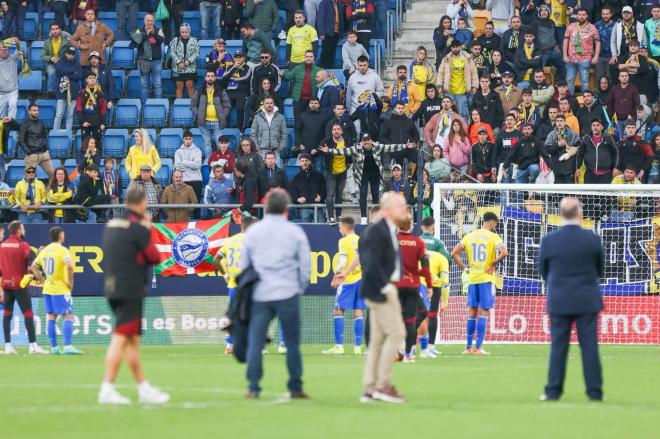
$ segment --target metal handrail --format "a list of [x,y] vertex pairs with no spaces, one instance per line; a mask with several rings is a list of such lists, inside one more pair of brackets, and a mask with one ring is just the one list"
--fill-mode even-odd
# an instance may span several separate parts
[[387,11],[386,30],[386,66],[391,67],[393,64],[394,42],[394,36],[393,21],[394,13],[391,9]]

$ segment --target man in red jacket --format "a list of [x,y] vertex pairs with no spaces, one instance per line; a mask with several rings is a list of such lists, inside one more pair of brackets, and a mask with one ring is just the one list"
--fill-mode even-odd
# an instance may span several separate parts
[[400,281],[396,283],[399,293],[406,332],[405,355],[403,359],[404,363],[415,363],[411,355],[412,347],[416,344],[417,326],[417,314],[421,300],[419,290],[420,276],[424,276],[428,286],[432,285],[432,281],[428,263],[425,255],[426,247],[422,239],[412,234],[412,219],[409,214],[405,219],[398,224],[399,231],[398,235],[400,251],[403,264],[402,275]]
[[29,342],[29,354],[48,354],[48,352],[37,345],[31,298],[26,288],[21,286],[21,281],[28,272],[28,268],[30,264],[30,245],[24,241],[25,233],[24,225],[18,221],[12,221],[8,227],[10,237],[0,244],[0,303],[4,303],[3,325],[5,344],[4,354],[18,354],[11,344],[11,323],[15,302],[17,302],[23,314]]

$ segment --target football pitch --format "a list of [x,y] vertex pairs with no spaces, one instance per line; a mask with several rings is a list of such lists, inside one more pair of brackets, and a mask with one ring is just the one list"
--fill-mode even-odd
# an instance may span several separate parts
[[[264,393],[259,401],[243,400],[245,388],[244,367],[222,353],[223,346],[206,346],[150,346],[143,348],[145,373],[152,383],[171,392],[172,400],[167,406],[143,407],[135,403],[126,407],[98,406],[96,397],[102,374],[104,346],[83,346],[86,353],[83,357],[28,357],[26,347],[19,347],[20,356],[0,356],[0,437],[8,439],[157,438],[195,439],[208,437],[223,438],[409,438],[433,436],[451,438],[658,438],[657,415],[660,411],[660,346],[602,345],[606,403],[589,403],[584,392],[578,346],[572,346],[564,398],[559,402],[539,402],[546,374],[548,345],[507,345],[487,346],[493,355],[489,357],[461,356],[462,345],[439,346],[444,354],[438,359],[418,359],[417,364],[396,364],[394,383],[408,401],[405,405],[359,404],[363,358],[350,355],[331,357],[319,355],[325,346],[305,345],[304,350],[304,382],[311,401],[288,402],[284,399],[286,374],[284,358],[271,347],[265,363]],[[138,395],[125,366],[118,382],[121,391],[135,401]]]

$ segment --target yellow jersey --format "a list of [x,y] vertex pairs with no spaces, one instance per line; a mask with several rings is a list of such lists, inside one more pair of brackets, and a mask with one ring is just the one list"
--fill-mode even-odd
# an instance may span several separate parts
[[450,68],[450,81],[449,88],[448,92],[452,94],[463,94],[467,93],[467,89],[465,83],[465,78],[466,58],[462,56],[452,56],[450,59],[451,63]]
[[[345,267],[349,266],[354,259],[359,257],[358,250],[359,235],[352,233],[340,239],[338,243],[339,257],[344,256],[346,259]],[[346,276],[344,283],[347,284],[353,284],[361,280],[362,276],[361,266],[358,266]],[[336,273],[339,270],[335,270]]]
[[236,288],[237,284],[236,278],[240,274],[239,263],[245,237],[245,233],[237,233],[226,240],[220,251],[223,256],[222,263],[226,273],[228,274],[227,285],[228,288]]
[[469,284],[478,284],[482,283],[493,282],[495,273],[491,274],[487,273],[487,269],[492,265],[497,257],[497,252],[500,247],[504,245],[502,239],[496,234],[485,229],[480,229],[471,232],[465,235],[460,242],[467,254],[467,265],[469,268]]
[[206,91],[207,97],[207,102],[205,116],[205,121],[217,121],[219,120],[215,106],[213,102],[214,96],[214,89],[208,90]]
[[287,31],[287,44],[291,45],[290,61],[294,63],[303,63],[306,50],[313,50],[313,42],[318,40],[317,32],[315,28],[308,24],[306,24],[300,27],[294,25]]
[[[335,155],[332,159],[332,174],[341,174],[347,170],[346,156]],[[336,148],[341,149],[345,148],[345,142],[342,138],[342,141],[336,143]]]
[[71,258],[69,250],[65,247],[58,243],[51,243],[43,249],[37,256],[34,263],[40,267],[45,275],[46,279],[44,283],[43,290],[43,295],[71,295],[71,290],[68,285],[68,276],[67,267],[71,262]]

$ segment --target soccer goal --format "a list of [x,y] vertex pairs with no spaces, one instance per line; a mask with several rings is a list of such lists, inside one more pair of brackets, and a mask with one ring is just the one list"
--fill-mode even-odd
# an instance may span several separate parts
[[[498,267],[496,304],[489,320],[487,338],[489,343],[549,343],[549,322],[546,312],[546,299],[544,285],[537,267],[537,259],[542,237],[561,226],[558,208],[561,198],[569,196],[576,197],[582,201],[585,216],[583,225],[601,237],[605,251],[605,275],[601,282],[605,306],[600,321],[600,341],[607,343],[660,343],[660,244],[660,185],[624,185],[462,184],[434,184],[433,214],[436,222],[436,236],[444,241],[450,252],[465,234],[481,226],[481,218],[485,212],[494,212],[499,218],[497,232],[506,244],[510,255]],[[462,273],[452,264],[450,276],[451,285],[449,307],[441,316],[440,335],[443,343],[465,342],[466,286],[462,281]]]

